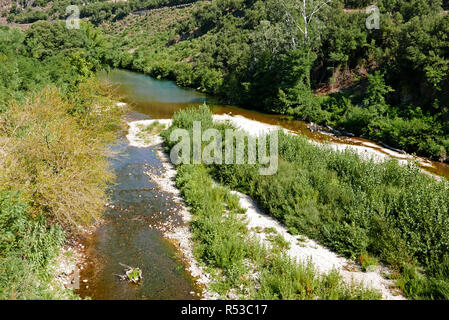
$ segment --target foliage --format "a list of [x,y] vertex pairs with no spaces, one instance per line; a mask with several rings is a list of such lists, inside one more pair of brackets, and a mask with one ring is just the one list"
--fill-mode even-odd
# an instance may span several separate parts
[[[304,138],[280,133],[279,140],[279,167],[277,173],[271,176],[260,176],[256,165],[211,165],[209,169],[214,178],[233,189],[246,193],[256,200],[262,209],[286,225],[293,234],[304,234],[320,242],[340,254],[359,261],[364,269],[378,260],[388,265],[399,273],[398,284],[407,296],[414,298],[441,298],[447,294],[446,262],[449,245],[448,185],[446,181],[439,182],[421,173],[417,167],[399,165],[396,160],[377,163],[360,159],[358,155],[349,151],[335,152],[330,148],[313,145]],[[175,116],[190,119],[195,118],[191,110]],[[411,268],[423,268],[423,274],[407,272]],[[196,117],[208,120],[203,109]],[[176,120],[178,124],[189,124],[191,120],[185,121]],[[196,189],[192,187],[193,192],[204,192]],[[219,129],[221,125],[214,125]]]
[[51,292],[46,285],[51,279],[51,273],[46,269],[57,253],[58,246],[63,243],[64,234],[59,226],[49,226],[43,218],[32,218],[27,212],[27,203],[23,201],[18,193],[1,191],[0,197],[0,299],[32,299],[55,296],[55,292]]
[[[447,125],[448,82],[446,69],[448,59],[447,30],[449,15],[441,13],[441,1],[378,1],[381,17],[379,30],[368,30],[365,25],[367,16],[363,9],[372,3],[364,1],[333,1],[327,9],[318,12],[310,31],[310,40],[306,46],[298,46],[303,38],[301,19],[291,9],[290,16],[279,1],[200,1],[191,7],[177,10],[161,10],[146,17],[127,15],[124,20],[105,27],[106,32],[117,42],[115,49],[120,53],[115,59],[113,65],[176,81],[180,85],[193,87],[218,96],[225,101],[265,111],[289,114],[301,119],[327,125],[386,143],[394,147],[436,159],[444,159],[447,153],[449,129]],[[325,97],[317,96],[313,90],[326,93],[340,91]],[[409,109],[422,109],[422,115],[408,113]],[[296,17],[298,25],[292,24],[292,17]],[[361,10],[345,11],[345,7]]]
[[374,268],[377,266],[378,262],[376,258],[371,256],[365,252],[362,252],[358,258],[358,262],[362,268],[362,271],[370,271],[374,266]]
[[54,279],[53,261],[65,239],[64,234],[72,235],[89,225],[101,215],[106,200],[105,190],[112,177],[104,157],[105,142],[110,142],[119,126],[120,109],[114,106],[111,89],[93,79],[94,71],[101,69],[103,45],[95,32],[86,25],[75,33],[52,37],[64,31],[58,23],[38,22],[25,32],[5,28],[0,28],[0,80],[0,203],[0,299],[50,299],[77,298],[72,291],[63,289]]
[[[276,175],[267,177],[259,176],[252,166],[217,168],[216,175],[221,181],[250,195],[256,199],[263,209],[286,224],[295,233],[303,233],[322,242],[339,253],[354,259],[362,253],[367,252],[400,271],[403,267],[403,263],[419,264],[425,267],[428,281],[438,278],[440,262],[446,259],[449,231],[440,224],[447,224],[448,209],[445,205],[448,193],[447,183],[438,183],[418,172],[414,167],[404,168],[392,161],[381,164],[361,161],[356,155],[349,153],[337,153],[309,145],[305,140],[281,135],[279,150],[283,160]],[[430,298],[434,294],[428,292],[425,297]],[[443,287],[434,290],[442,290],[446,284],[442,283]]]
[[[2,189],[13,192],[22,189],[22,198],[35,218],[45,216],[47,223],[58,222],[72,229],[97,217],[102,200],[89,193],[91,186],[101,198],[103,188],[109,177],[99,153],[102,144],[116,127],[116,110],[107,109],[106,95],[97,85],[85,84],[95,72],[106,65],[136,70],[160,78],[173,79],[179,84],[217,95],[226,101],[266,111],[289,114],[301,119],[328,125],[381,141],[398,148],[445,161],[449,146],[448,106],[449,16],[440,10],[449,3],[440,0],[378,1],[381,17],[379,30],[366,30],[364,7],[372,3],[362,0],[333,1],[331,6],[318,13],[310,31],[313,36],[300,47],[302,21],[295,12],[289,16],[276,0],[228,0],[202,1],[183,9],[162,9],[141,17],[130,12],[188,2],[171,0],[135,0],[124,2],[65,0],[54,0],[46,12],[13,5],[7,15],[7,22],[25,22],[66,18],[65,8],[70,4],[83,4],[80,15],[103,28],[97,29],[83,22],[81,30],[67,30],[63,21],[39,21],[32,24],[26,32],[0,26],[0,55],[1,173]],[[418,174],[416,168],[401,168],[394,161],[381,164],[365,163],[350,153],[338,154],[309,145],[303,139],[282,136],[279,173],[270,177],[257,176],[257,166],[224,166],[208,168],[221,181],[251,195],[272,215],[285,223],[292,232],[301,232],[321,241],[338,252],[354,259],[365,254],[388,264],[400,273],[398,283],[406,295],[415,298],[443,298],[448,296],[447,271],[447,186]],[[241,237],[212,238],[198,247],[199,254],[213,266],[224,269],[230,279],[238,279],[244,269],[243,263],[235,265],[230,260],[243,261],[254,252],[241,243]],[[294,295],[277,276],[266,275],[266,297],[288,297]],[[194,119],[203,120],[205,128],[213,126],[204,108],[198,113],[189,111],[175,116],[174,126],[189,127]],[[214,222],[222,218],[218,214],[199,222],[196,230],[210,232]],[[200,208],[208,203],[196,190],[190,190],[191,206]],[[226,191],[219,188],[207,196],[229,199]],[[87,170],[78,175],[81,164],[94,163],[94,175]],[[211,213],[220,212],[223,203],[214,200]],[[69,188],[80,186],[85,194],[72,195]],[[42,8],[51,2],[40,0],[34,4]],[[206,173],[196,173],[199,180],[206,179]],[[285,274],[289,285],[293,270]],[[93,205],[94,211],[86,212],[87,205]],[[317,92],[334,93],[320,97]],[[238,208],[230,199],[229,207]],[[86,154],[91,147],[96,154]]]
[[55,84],[67,94],[74,93],[80,83],[91,77],[93,72],[104,67],[106,60],[107,45],[101,35],[88,24],[83,24],[81,30],[66,30],[64,23],[53,23],[41,21],[32,25],[25,33],[15,29],[4,28],[0,29],[0,38],[1,42],[0,49],[0,88],[0,110],[4,109],[14,100],[22,101],[28,92],[36,90],[50,84]]
[[[104,191],[108,183],[112,178],[108,171],[108,165],[102,155],[103,144],[115,127],[111,126],[118,112],[106,105],[107,101],[96,99],[98,104],[96,108],[90,105],[84,106],[78,103],[75,108],[71,103],[63,100],[57,89],[47,89],[36,95],[29,98],[23,105],[12,105],[7,112],[3,113],[0,128],[1,135],[9,141],[8,155],[2,160],[6,167],[0,176],[0,181],[14,190],[25,189],[25,196],[30,202],[36,213],[42,212],[52,221],[74,230],[80,226],[87,226],[101,214],[105,198]],[[100,94],[99,88],[91,91],[92,82],[80,88],[78,95],[78,101],[82,99],[92,99],[91,94]],[[86,108],[78,116],[69,115],[74,110],[81,110],[82,107]]]
[[[225,294],[235,289],[240,296],[261,299],[378,299],[379,295],[373,291],[364,289],[360,286],[347,286],[338,274],[321,275],[316,271],[311,263],[305,264],[298,264],[280,253],[278,249],[269,250],[250,238],[246,225],[240,214],[243,212],[238,204],[238,196],[230,194],[228,189],[214,184],[208,169],[202,165],[192,165],[182,164],[177,167],[176,184],[193,214],[192,229],[194,236],[194,250],[197,257],[217,274],[213,286],[220,294]],[[172,146],[169,138],[169,132],[177,128],[192,130],[192,120],[202,121],[202,127],[209,127],[212,123],[211,113],[204,106],[197,111],[193,109],[181,111],[174,115],[172,127],[162,133],[168,146]],[[260,280],[260,287],[249,274],[261,272]],[[278,238],[274,240],[279,244],[281,250],[286,248],[286,241]]]

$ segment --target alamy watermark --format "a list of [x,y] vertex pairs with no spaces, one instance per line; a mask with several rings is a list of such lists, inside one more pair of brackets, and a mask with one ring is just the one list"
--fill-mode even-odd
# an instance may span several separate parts
[[[80,29],[80,8],[76,5],[70,5],[66,7],[66,13],[68,16],[66,19],[66,29]],[[380,11],[377,5],[372,5],[367,7],[365,11],[368,16],[365,22],[366,28],[370,30],[375,29],[380,29]],[[326,4],[332,1],[326,1],[325,4]]]
[[78,6],[74,5],[67,6],[66,13],[66,14],[70,15],[66,18],[66,28],[69,29],[80,29],[80,11]]
[[[179,128],[173,130],[169,138],[171,142],[176,142],[170,153],[170,158],[173,164],[202,164],[254,164],[258,163],[263,166],[258,170],[261,175],[273,175],[277,172],[278,166],[278,131],[274,130],[267,134],[256,137],[239,130],[230,129],[226,129],[224,139],[219,130],[212,128],[202,131],[201,125],[201,121],[194,121],[192,139],[189,130]],[[202,149],[203,142],[208,144]],[[223,142],[224,144],[224,155],[223,152]]]
[[371,30],[374,29],[380,29],[380,12],[379,8],[375,5],[373,5],[366,8],[366,14],[370,14],[366,20],[365,24],[367,29]]

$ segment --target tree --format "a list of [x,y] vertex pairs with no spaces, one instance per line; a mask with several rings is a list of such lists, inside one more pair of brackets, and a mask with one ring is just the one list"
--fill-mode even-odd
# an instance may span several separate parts
[[318,13],[329,5],[333,0],[280,0],[279,2],[285,11],[285,19],[286,23],[292,27],[296,26],[304,37],[304,41],[308,46],[311,40],[310,35],[310,29],[312,24],[318,20]]
[[366,97],[363,102],[365,106],[372,108],[376,111],[377,114],[383,115],[387,110],[388,106],[385,100],[385,96],[389,93],[395,91],[391,87],[385,84],[384,76],[378,70],[373,74],[368,76],[368,84],[366,92]]

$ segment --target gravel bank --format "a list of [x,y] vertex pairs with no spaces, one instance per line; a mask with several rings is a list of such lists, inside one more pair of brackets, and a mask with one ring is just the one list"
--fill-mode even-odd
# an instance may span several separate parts
[[[266,233],[254,231],[273,228],[290,243],[289,255],[297,261],[304,262],[311,259],[318,271],[327,273],[334,269],[338,271],[346,282],[361,283],[380,292],[384,300],[401,300],[406,298],[390,289],[394,283],[384,278],[381,274],[388,274],[389,270],[381,265],[371,272],[363,272],[351,261],[338,255],[314,241],[302,236],[294,236],[289,233],[286,227],[273,218],[261,211],[249,196],[234,191],[240,198],[240,203],[243,208],[247,209],[248,227],[254,237],[258,237],[264,244],[271,245]],[[171,119],[158,119],[137,121],[129,123],[129,132],[127,137],[131,145],[139,147],[157,146],[158,154],[165,168],[165,175],[155,177],[162,189],[175,195],[184,208],[181,213],[186,224],[191,220],[191,216],[181,198],[174,182],[176,172],[162,148],[162,140],[158,135],[149,140],[139,137],[140,128],[147,126],[156,121],[167,126],[171,124]],[[192,247],[190,242],[191,234],[189,228],[186,226],[179,229],[168,231],[166,236],[177,241],[182,251],[191,265],[189,269],[192,274],[198,278],[200,282],[207,286],[210,279],[198,265],[192,254]],[[258,135],[266,133],[272,130],[278,130],[279,127],[248,119],[241,116],[219,115],[213,115],[214,121],[228,121],[235,126],[253,135]],[[366,147],[341,145],[333,143],[328,145],[337,151],[349,148],[354,150],[365,159],[371,158],[377,161],[383,161],[389,157],[385,154],[367,146]],[[209,292],[204,298],[214,298]],[[284,128],[285,132],[293,133]]]
[[192,217],[179,191],[176,187],[175,182],[176,171],[171,163],[162,146],[163,142],[162,138],[158,135],[154,135],[151,139],[144,139],[139,134],[141,128],[150,124],[155,121],[167,126],[171,124],[171,120],[144,120],[138,121],[130,122],[127,138],[131,146],[140,148],[155,147],[159,158],[164,168],[164,172],[160,175],[156,175],[150,171],[146,173],[152,181],[156,183],[164,192],[171,193],[174,197],[175,201],[180,208],[178,212],[184,222],[183,226],[175,227],[170,226],[170,221],[166,221],[164,225],[159,226],[165,237],[173,241],[178,247],[183,256],[184,260],[188,264],[187,269],[191,276],[196,279],[197,283],[204,288],[202,295],[202,299],[208,300],[218,298],[215,294],[211,292],[207,289],[211,279],[210,275],[204,271],[203,267],[199,265],[193,254],[193,248],[191,239],[192,235],[190,228],[188,224],[191,221]]

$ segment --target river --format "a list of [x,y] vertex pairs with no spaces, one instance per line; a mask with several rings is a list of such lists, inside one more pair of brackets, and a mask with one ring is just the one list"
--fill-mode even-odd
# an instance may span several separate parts
[[[315,131],[310,131],[306,122],[292,119],[282,115],[265,113],[229,105],[217,104],[217,100],[189,88],[180,88],[172,81],[155,79],[149,76],[133,72],[121,70],[114,70],[101,76],[116,85],[118,90],[125,98],[124,100],[130,104],[134,110],[153,119],[171,118],[174,113],[181,109],[201,104],[205,102],[209,105],[214,114],[226,114],[239,115],[254,120],[273,125],[279,125],[289,130],[300,133],[310,139],[319,142],[329,142],[342,148],[346,146],[353,146],[375,151],[380,154],[403,161],[410,160],[411,156],[393,152],[374,142],[366,139],[355,137],[337,137]],[[449,178],[449,164],[419,158],[421,168],[430,173]]]
[[[116,183],[110,187],[110,203],[106,211],[104,221],[98,228],[93,235],[85,239],[84,243],[88,259],[87,264],[81,271],[81,286],[78,292],[82,297],[90,297],[94,299],[199,299],[201,290],[186,271],[185,263],[175,245],[166,239],[156,226],[162,221],[172,220],[174,225],[183,223],[177,212],[178,208],[172,195],[163,192],[144,173],[150,169],[156,175],[162,173],[163,167],[155,152],[155,148],[137,148],[129,146],[124,133],[110,146],[111,154],[109,160],[117,176]],[[268,114],[227,105],[221,105],[206,95],[191,89],[181,88],[171,81],[158,80],[148,76],[123,70],[115,70],[99,75],[114,84],[127,103],[132,107],[127,117],[129,121],[144,119],[162,119],[171,118],[176,111],[207,102],[214,114],[226,114],[238,115],[265,123],[279,125],[287,129],[302,133],[310,139],[321,142],[326,141],[344,145],[369,146],[373,149],[388,154],[388,151],[371,141],[359,138],[338,138],[318,132],[311,133],[305,122],[289,119],[281,115]],[[141,268],[143,272],[143,280],[137,285],[131,285],[115,276],[124,272],[122,264]],[[428,161],[425,169],[433,173],[449,177],[449,165]]]
[[[172,226],[184,223],[178,213],[179,207],[172,195],[162,191],[145,173],[149,171],[157,177],[164,169],[156,153],[156,148],[140,148],[130,147],[124,133],[110,147],[109,161],[116,175],[116,182],[110,186],[110,201],[106,209],[103,222],[92,235],[85,238],[82,243],[85,248],[86,262],[80,272],[80,289],[76,291],[81,297],[101,300],[116,299],[197,299],[201,297],[201,289],[186,271],[186,264],[176,246],[164,237],[158,226],[169,220]],[[124,275],[122,264],[142,269],[143,279],[137,284],[130,284],[119,279],[118,275]],[[143,119],[149,117],[132,110],[127,116],[128,121]]]

